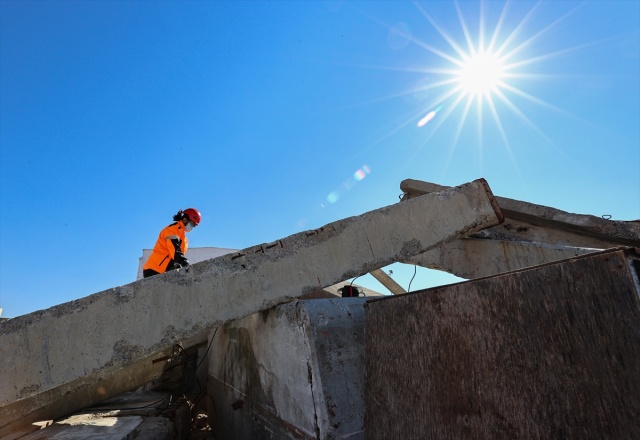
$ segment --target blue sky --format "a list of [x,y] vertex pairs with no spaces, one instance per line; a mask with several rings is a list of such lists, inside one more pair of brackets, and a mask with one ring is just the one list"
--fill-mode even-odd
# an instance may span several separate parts
[[[410,178],[455,186],[484,176],[496,195],[551,206],[569,212],[630,220],[640,218],[640,1],[457,2],[345,1],[0,1],[0,304],[4,317],[14,317],[134,281],[141,249],[152,247],[160,230],[180,208],[197,207],[204,220],[190,236],[191,245],[242,249],[398,202],[400,181]],[[410,290],[446,282],[446,277],[420,270]],[[407,289],[413,266],[393,271]]]

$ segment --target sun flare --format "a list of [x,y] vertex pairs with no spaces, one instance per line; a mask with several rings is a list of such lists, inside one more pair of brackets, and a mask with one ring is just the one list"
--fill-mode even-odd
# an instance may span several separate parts
[[503,83],[502,81],[505,75],[505,68],[500,58],[495,54],[491,52],[482,52],[465,58],[460,70],[455,74],[455,78],[461,91],[465,94],[477,97],[486,96],[492,92],[497,92]]
[[[429,61],[424,67],[410,69],[425,75],[418,85],[408,90],[422,101],[418,110],[406,123],[413,123],[419,128],[427,130],[421,144],[425,147],[447,120],[454,120],[451,133],[451,144],[445,171],[461,138],[469,135],[471,130],[476,130],[471,138],[477,143],[480,168],[482,163],[485,138],[497,134],[513,164],[518,167],[508,133],[513,131],[513,124],[505,125],[508,116],[511,121],[520,121],[548,143],[554,144],[526,113],[530,104],[544,107],[562,114],[566,112],[526,90],[533,80],[548,79],[551,75],[528,70],[532,65],[566,54],[583,46],[536,54],[536,41],[576,11],[580,5],[574,7],[542,28],[529,30],[528,24],[541,4],[535,5],[529,9],[521,8],[514,18],[508,13],[510,1],[505,1],[500,10],[499,4],[482,0],[469,25],[459,1],[453,1],[457,14],[459,29],[446,29],[430,15],[429,11],[437,9],[432,3],[414,3],[418,10],[436,32],[439,38],[420,39],[404,28],[400,29],[402,36],[430,54]],[[492,146],[498,145],[493,137],[491,142]],[[487,12],[493,6],[492,13]]]

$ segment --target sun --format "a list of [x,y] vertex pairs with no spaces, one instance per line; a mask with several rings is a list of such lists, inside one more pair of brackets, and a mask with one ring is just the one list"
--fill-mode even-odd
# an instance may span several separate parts
[[502,85],[506,84],[502,81],[505,77],[505,66],[501,59],[495,53],[489,52],[482,52],[464,57],[461,67],[454,75],[457,87],[465,96],[470,96],[479,99],[492,93],[497,93]]
[[[535,41],[578,9],[578,5],[542,29],[527,36],[524,29],[538,7],[534,6],[519,19],[508,20],[509,1],[505,2],[498,17],[489,20],[485,11],[489,2],[479,1],[480,9],[474,16],[473,20],[477,19],[476,32],[468,25],[459,2],[453,1],[462,35],[455,37],[431,17],[426,8],[436,8],[430,4],[414,3],[418,10],[447,45],[443,48],[436,39],[421,40],[406,32],[403,36],[437,58],[430,57],[428,66],[417,70],[430,78],[409,92],[431,97],[427,101],[412,118],[421,129],[429,124],[428,134],[423,141],[424,146],[449,117],[459,118],[452,135],[451,154],[455,148],[464,128],[475,119],[477,131],[476,138],[481,150],[486,122],[492,122],[509,154],[514,161],[511,145],[502,118],[507,111],[516,116],[545,140],[550,141],[525,113],[528,106],[526,102],[564,113],[561,109],[533,95],[524,89],[531,79],[543,79],[549,76],[528,72],[527,68],[533,64],[570,52],[573,48],[548,53],[536,54],[530,51]],[[474,111],[477,118],[470,117]]]

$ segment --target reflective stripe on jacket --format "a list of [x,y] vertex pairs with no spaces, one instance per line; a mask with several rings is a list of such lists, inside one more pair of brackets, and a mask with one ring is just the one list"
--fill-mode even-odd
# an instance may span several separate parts
[[[160,233],[157,241],[152,252],[147,261],[144,265],[142,269],[151,269],[159,273],[164,273],[169,265],[177,259],[179,262],[184,259],[188,248],[188,240],[185,234],[184,225],[181,220],[164,228]],[[174,268],[172,264],[170,269]]]

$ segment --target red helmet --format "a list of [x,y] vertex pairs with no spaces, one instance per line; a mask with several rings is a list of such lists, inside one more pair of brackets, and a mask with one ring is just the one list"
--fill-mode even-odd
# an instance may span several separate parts
[[199,224],[202,218],[200,212],[196,209],[192,208],[188,208],[183,211],[183,215],[185,216],[192,222],[196,225],[200,225]]

